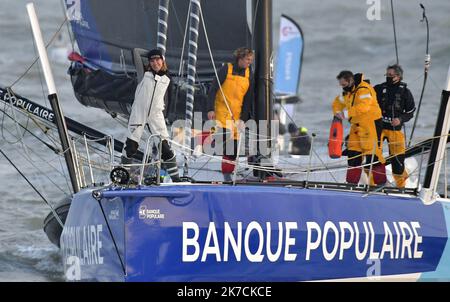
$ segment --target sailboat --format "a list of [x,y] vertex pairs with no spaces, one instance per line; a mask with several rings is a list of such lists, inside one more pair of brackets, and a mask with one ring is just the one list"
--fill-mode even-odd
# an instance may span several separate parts
[[[292,281],[382,278],[397,278],[411,280],[450,280],[450,250],[448,239],[450,220],[449,200],[436,195],[437,182],[450,124],[450,73],[442,94],[441,107],[433,140],[428,141],[429,163],[421,190],[363,186],[309,180],[295,181],[284,179],[276,181],[236,181],[226,183],[211,181],[195,181],[187,183],[155,183],[148,185],[128,186],[116,181],[106,185],[80,186],[75,153],[65,152],[74,190],[71,202],[63,204],[48,216],[47,223],[61,249],[65,277],[69,280],[128,281]],[[78,89],[91,78],[101,74],[108,86],[120,80],[120,87],[133,87],[137,79],[129,74],[130,55],[111,44],[103,34],[117,32],[114,27],[102,27],[100,20],[118,20],[100,13],[106,10],[95,1],[71,1],[67,9],[74,17],[70,21],[82,54],[74,57],[73,81],[76,95],[80,101],[98,105],[113,115],[128,113],[131,100],[122,89],[114,93],[112,103]],[[251,8],[253,18],[249,24],[255,24],[251,38],[255,39],[257,92],[259,118],[271,120],[273,102],[271,64],[272,45],[271,36],[272,0],[259,0]],[[233,11],[234,16],[248,28],[246,12],[245,1],[202,2],[204,16],[219,24],[226,18],[223,9],[217,14],[206,15],[206,6],[220,5]],[[67,139],[67,128],[74,129],[73,123],[63,118],[54,89],[48,89],[63,146],[70,151],[70,144]],[[139,10],[132,1],[122,13],[133,13],[126,21],[135,20],[140,26]],[[156,14],[156,1],[144,1],[143,12]],[[194,0],[188,2],[176,1],[188,11],[188,4],[198,6],[201,2]],[[63,223],[61,237],[51,225]],[[120,153],[121,148],[110,139],[110,148]],[[122,39],[145,36],[137,31],[136,36],[126,34]],[[79,125],[82,133],[92,133],[89,128]],[[219,31],[215,38],[229,42]],[[45,57],[45,48],[41,47],[40,58]],[[206,76],[199,67],[198,77]],[[146,164],[147,150],[141,156]],[[238,22],[227,25],[241,28]],[[156,42],[155,35],[148,44]],[[171,58],[169,46],[166,57]],[[111,59],[114,53],[119,60]],[[97,132],[98,137],[106,136]]]

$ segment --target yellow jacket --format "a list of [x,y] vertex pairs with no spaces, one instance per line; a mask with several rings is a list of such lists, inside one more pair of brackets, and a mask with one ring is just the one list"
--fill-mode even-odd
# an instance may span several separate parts
[[373,121],[381,118],[382,116],[381,110],[378,104],[375,91],[371,85],[364,81],[364,76],[361,74],[355,74],[355,85],[352,91],[337,96],[332,103],[333,115],[347,108],[349,121],[353,124],[358,123],[361,121],[371,120]]
[[[234,129],[234,122],[240,119],[244,98],[250,86],[250,70],[248,67],[245,71],[245,76],[233,75],[233,65],[228,62],[228,70],[226,79],[219,90],[217,91],[215,99],[215,109],[216,119],[220,124],[224,128]],[[230,113],[231,110],[232,116]]]

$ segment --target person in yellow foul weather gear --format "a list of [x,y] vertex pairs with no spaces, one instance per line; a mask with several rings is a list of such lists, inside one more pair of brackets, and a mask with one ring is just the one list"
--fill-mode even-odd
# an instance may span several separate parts
[[254,51],[245,47],[241,47],[234,51],[234,62],[225,64],[218,72],[218,79],[214,79],[209,91],[207,104],[208,115],[208,119],[213,120],[215,119],[217,123],[217,133],[222,133],[224,142],[222,167],[222,171],[225,181],[230,181],[232,172],[234,171],[235,161],[238,154],[238,146],[239,130],[245,121],[254,117],[254,83],[251,65],[254,59]]
[[383,128],[381,141],[387,140],[389,144],[389,153],[392,157],[391,161],[393,176],[395,180],[397,187],[404,188],[408,175],[405,169],[404,160],[405,162],[405,138],[402,129],[403,124],[408,121],[413,117],[415,109],[415,104],[414,99],[410,91],[407,87],[407,84],[401,81],[403,77],[403,70],[400,65],[395,64],[387,67],[386,74],[386,82],[376,85],[374,88],[377,94],[377,99],[382,111],[383,119]]
[[[365,164],[373,163],[372,170],[370,177],[371,183],[382,185],[386,182],[385,168],[384,164],[385,160],[383,156],[380,142],[382,127],[381,111],[376,98],[376,94],[373,88],[368,82],[364,81],[364,75],[359,73],[354,75],[351,71],[344,70],[339,73],[337,77],[339,84],[343,89],[343,93],[335,98],[332,105],[333,113],[337,118],[342,119],[348,118],[351,125],[347,146],[348,168],[346,178],[346,182],[356,184],[359,182],[362,171],[361,165],[363,157],[367,158]],[[368,172],[371,167],[367,167]]]

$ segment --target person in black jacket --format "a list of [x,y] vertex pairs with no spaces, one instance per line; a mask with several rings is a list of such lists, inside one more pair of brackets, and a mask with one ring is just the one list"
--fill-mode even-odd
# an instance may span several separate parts
[[405,169],[404,160],[405,162],[405,137],[402,131],[402,126],[413,117],[415,109],[415,104],[414,99],[406,83],[402,82],[403,76],[403,70],[400,65],[396,64],[387,67],[386,74],[386,82],[376,85],[374,88],[377,94],[377,99],[382,111],[383,128],[381,138],[381,143],[386,139],[389,144],[389,154],[393,157],[391,161],[393,174],[397,187],[404,188],[408,175]]
[[291,123],[288,125],[288,129],[291,137],[290,140],[292,144],[291,143],[291,148],[289,151],[290,154],[297,155],[308,155],[310,154],[311,146],[311,137],[307,134],[308,129],[306,127],[302,127],[298,128],[295,124]]

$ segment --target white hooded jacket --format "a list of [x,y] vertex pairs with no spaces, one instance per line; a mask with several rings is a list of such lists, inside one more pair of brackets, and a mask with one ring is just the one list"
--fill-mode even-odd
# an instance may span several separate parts
[[152,134],[157,134],[161,135],[161,139],[167,139],[169,137],[163,113],[164,107],[164,97],[170,82],[170,78],[166,75],[160,76],[151,72],[145,72],[143,79],[138,85],[136,89],[134,102],[132,108],[128,124],[129,138],[138,143],[140,140],[145,128],[145,125],[148,124]]

